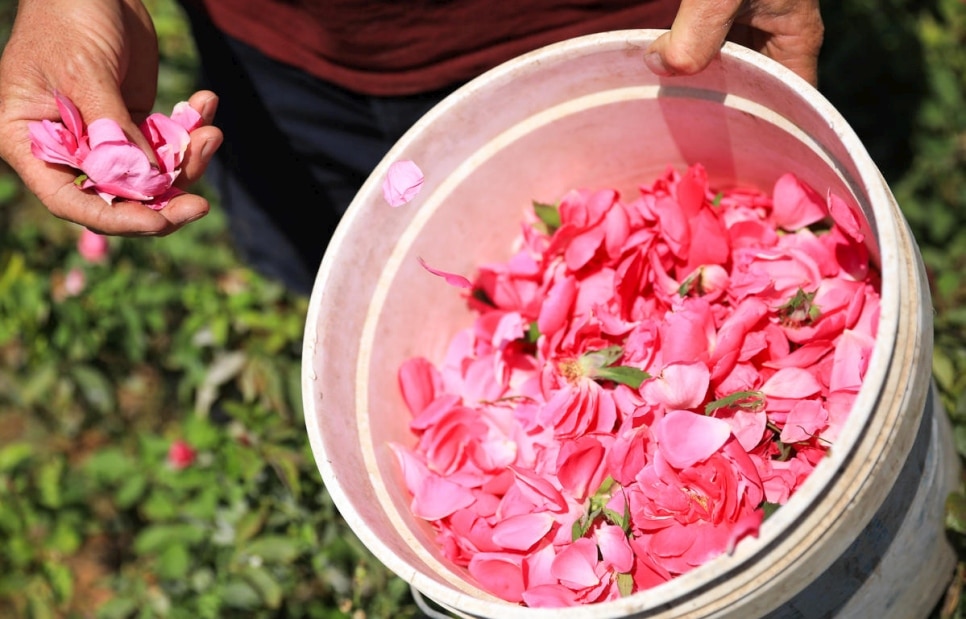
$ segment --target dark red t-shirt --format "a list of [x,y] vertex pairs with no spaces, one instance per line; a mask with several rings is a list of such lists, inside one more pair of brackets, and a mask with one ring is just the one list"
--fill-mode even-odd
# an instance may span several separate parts
[[229,35],[255,47],[268,56],[358,92],[375,95],[402,95],[431,90],[463,82],[509,59],[542,46],[576,36],[612,30],[669,27],[679,4],[678,0],[608,0],[602,1],[494,0],[202,0],[215,24]]

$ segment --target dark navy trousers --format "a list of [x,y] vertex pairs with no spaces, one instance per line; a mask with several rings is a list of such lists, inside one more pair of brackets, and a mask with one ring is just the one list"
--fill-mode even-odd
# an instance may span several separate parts
[[329,239],[356,192],[387,151],[412,124],[456,87],[405,97],[377,97],[358,94],[316,78],[296,68],[270,59],[255,49],[220,32],[204,14],[187,7],[200,60],[200,88],[210,89],[220,96],[215,124],[223,130],[225,139],[206,175],[228,217],[230,231],[241,259],[262,275],[278,280],[297,293],[309,293]]

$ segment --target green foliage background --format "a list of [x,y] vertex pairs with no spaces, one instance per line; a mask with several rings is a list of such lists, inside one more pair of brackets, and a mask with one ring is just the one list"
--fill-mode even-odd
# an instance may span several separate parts
[[[0,617],[417,617],[408,587],[373,560],[340,519],[319,478],[304,434],[298,385],[301,337],[307,302],[248,271],[234,255],[220,211],[164,239],[111,239],[110,259],[102,265],[83,262],[74,248],[80,230],[49,215],[6,168],[0,168]],[[821,88],[861,136],[893,189],[920,243],[934,293],[936,339],[934,372],[962,454],[966,453],[966,121],[966,4],[958,0],[845,0],[822,3],[828,32],[821,65]],[[150,1],[163,48],[158,110],[167,111],[191,91],[195,51],[174,0]],[[199,451],[194,466],[176,471],[166,464],[167,449],[174,440],[185,440]],[[947,527],[958,548],[966,537],[966,496],[951,499]],[[962,574],[957,573],[935,617],[963,617]],[[87,279],[83,295],[69,296],[64,281],[70,269],[79,269]],[[0,0],[0,42],[6,40],[16,2]]]

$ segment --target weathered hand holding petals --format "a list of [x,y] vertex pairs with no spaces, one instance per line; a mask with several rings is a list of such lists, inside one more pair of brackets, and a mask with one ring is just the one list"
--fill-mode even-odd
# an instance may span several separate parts
[[172,185],[179,175],[182,162],[190,140],[189,132],[201,125],[201,116],[185,102],[179,103],[170,118],[161,114],[153,114],[141,124],[140,129],[151,145],[158,165],[153,165],[148,155],[126,136],[116,121],[106,118],[96,119],[85,128],[80,113],[70,100],[60,95],[55,95],[63,123],[46,120],[29,123],[28,128],[33,154],[46,162],[73,167],[81,172],[77,185],[82,189],[94,189],[109,205],[116,199],[139,201],[156,210],[164,207],[169,199],[179,192]]

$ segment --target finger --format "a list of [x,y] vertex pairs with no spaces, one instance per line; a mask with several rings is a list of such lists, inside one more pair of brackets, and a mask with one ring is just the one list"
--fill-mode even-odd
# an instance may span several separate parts
[[[154,210],[140,202],[116,200],[110,204],[93,192],[80,190],[73,184],[73,174],[52,170],[47,176],[50,180],[41,181],[36,193],[54,216],[79,224],[101,234],[123,236],[164,236],[206,215],[210,208],[208,201],[202,197],[194,194],[182,194],[172,199],[161,210]],[[47,183],[58,185],[51,193],[45,193]]]
[[167,234],[174,229],[174,224],[160,211],[155,211],[138,202],[118,201],[109,204],[99,196],[90,192],[80,190],[72,183],[63,186],[54,193],[41,198],[52,214],[62,219],[82,225],[100,234],[123,236],[159,236]]
[[210,91],[200,91],[189,97],[189,104],[200,113],[205,125],[191,132],[189,145],[185,153],[182,165],[182,171],[176,183],[177,186],[184,188],[200,180],[215,153],[223,142],[223,134],[219,128],[212,126],[218,102],[217,96]]
[[219,101],[217,94],[209,90],[203,90],[193,93],[187,102],[197,111],[201,114],[204,124],[209,125],[213,124]]
[[195,221],[207,215],[210,209],[209,202],[204,198],[195,194],[186,193],[173,198],[164,208],[156,212],[168,221],[169,225],[156,236],[163,236],[172,233],[187,224]]
[[176,181],[176,186],[183,188],[187,187],[201,179],[214,155],[223,142],[223,134],[219,128],[211,126],[205,126],[190,133],[191,138],[185,153],[181,169],[181,173]]
[[751,47],[784,65],[813,85],[817,86],[818,62],[819,54],[824,41],[824,27],[818,0],[792,0],[782,3],[775,3],[770,11],[749,12],[746,16],[740,16],[738,20],[746,22],[751,30],[757,32],[760,44]]
[[742,4],[742,0],[682,0],[681,4],[670,31],[663,34],[649,46],[645,53],[645,62],[654,74],[666,76],[673,75],[690,75],[705,69],[719,52]]
[[130,107],[123,99],[116,85],[105,84],[92,93],[86,88],[80,94],[74,93],[72,100],[82,115],[86,127],[95,120],[106,118],[114,120],[120,126],[127,138],[137,145],[148,157],[152,164],[157,164],[157,158],[150,144],[133,117],[146,118],[151,109]]

